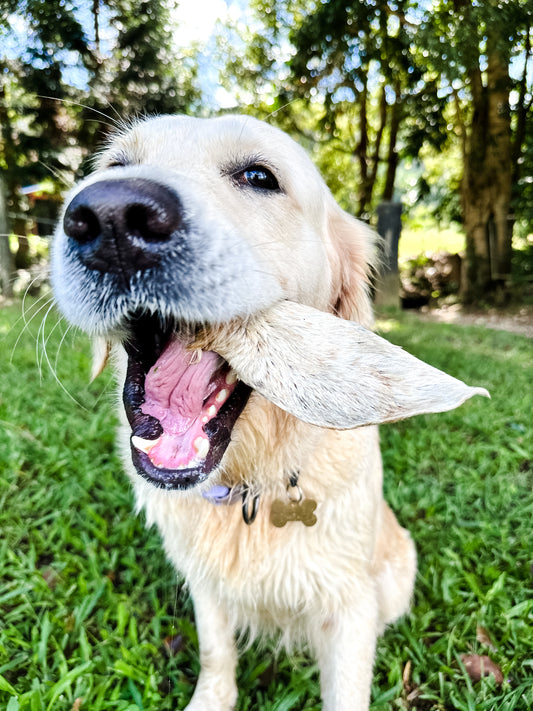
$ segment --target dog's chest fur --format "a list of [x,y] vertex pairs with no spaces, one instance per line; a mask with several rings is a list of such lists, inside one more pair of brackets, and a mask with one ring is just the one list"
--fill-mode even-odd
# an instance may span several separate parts
[[[374,538],[381,512],[381,464],[377,428],[369,427],[347,432],[323,431],[290,418],[288,425],[289,436],[267,448],[254,449],[249,443],[270,436],[263,428],[250,437],[250,421],[237,434],[235,449],[225,468],[226,474],[238,481],[252,477],[260,495],[257,519],[249,526],[244,523],[240,504],[216,505],[196,497],[185,497],[152,488],[134,478],[138,506],[145,509],[148,523],[157,525],[168,557],[183,574],[193,590],[198,586],[207,586],[224,600],[238,628],[249,627],[256,632],[274,632],[276,627],[286,631],[285,637],[294,637],[298,632],[289,629],[296,616],[313,616],[320,620],[326,610],[342,609],[353,596],[359,581],[369,579],[375,542]],[[317,501],[317,524],[309,528],[299,521],[288,522],[283,528],[275,528],[269,519],[273,499],[286,497],[287,470],[284,465],[291,457],[293,447],[304,453],[305,465],[301,472],[300,481],[304,495]],[[257,410],[275,408],[268,403],[255,403],[253,413],[255,421],[263,421]],[[259,459],[257,451],[271,453]],[[269,412],[268,421],[276,421]]]

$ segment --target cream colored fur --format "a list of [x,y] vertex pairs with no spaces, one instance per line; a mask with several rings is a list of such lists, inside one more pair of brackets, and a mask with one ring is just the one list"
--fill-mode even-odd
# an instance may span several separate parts
[[[376,638],[384,628],[407,610],[413,589],[417,557],[409,534],[401,528],[382,497],[382,467],[377,426],[366,426],[341,431],[307,423],[289,413],[288,396],[280,394],[278,406],[261,395],[261,383],[252,382],[256,388],[235,427],[231,443],[217,472],[203,485],[185,493],[157,489],[138,476],[130,461],[130,429],[124,417],[120,435],[125,465],[133,483],[138,506],[159,529],[167,555],[186,580],[193,597],[200,645],[201,671],[195,691],[186,711],[231,711],[237,701],[235,637],[244,630],[253,635],[280,635],[285,645],[308,647],[319,663],[324,711],[363,711],[368,708]],[[246,347],[250,320],[287,300],[329,317],[335,329],[341,317],[371,327],[372,318],[366,279],[373,250],[371,232],[339,208],[303,150],[280,131],[245,116],[210,120],[164,117],[137,123],[113,140],[100,158],[97,172],[78,188],[101,179],[148,178],[167,184],[179,194],[214,266],[224,276],[213,289],[213,312],[204,314],[207,327],[204,338],[214,340],[229,361],[239,351],[235,367],[242,379],[255,380],[259,366],[256,347]],[[62,286],[68,267],[63,249],[64,234],[58,231],[55,255],[58,300],[70,319],[113,341],[112,316],[101,317],[82,297],[63,296]],[[272,501],[285,497],[288,476],[298,470],[303,496],[317,500],[317,524],[310,528],[297,521],[276,529],[269,520]],[[282,381],[293,382],[291,372],[297,375],[296,389],[312,394],[322,374],[329,372],[353,382],[348,366],[328,368],[328,358],[318,373],[311,368],[327,350],[328,336],[322,331],[323,343],[307,339],[299,360],[289,360]],[[264,196],[235,187],[223,172],[225,166],[247,160],[268,165],[277,174],[283,193]],[[246,484],[261,497],[256,521],[245,525],[239,505],[213,505],[200,494],[215,483]],[[169,304],[158,294],[145,306],[184,318],[195,311],[190,304]],[[294,354],[291,315],[280,306],[286,320],[275,359],[284,362],[283,343]],[[235,323],[228,333],[240,332],[242,348],[220,340],[221,324]],[[336,407],[325,385],[319,398],[322,413]],[[116,345],[119,379],[123,383],[125,363],[121,345]],[[124,168],[106,168],[118,155],[128,157]],[[254,266],[239,272],[240,253]],[[373,413],[364,422],[383,422],[383,413]],[[274,353],[265,336],[263,360]],[[142,305],[142,295],[130,294],[131,304]],[[108,349],[104,347],[99,356],[106,359]]]
[[[308,646],[320,665],[324,711],[362,711],[368,707],[376,637],[385,626],[407,610],[413,587],[416,563],[414,546],[383,501],[381,460],[377,427],[342,432],[320,429],[297,420],[255,394],[235,428],[235,439],[223,461],[222,483],[246,482],[261,494],[257,519],[250,527],[244,523],[240,506],[215,506],[198,496],[156,490],[131,471],[139,507],[145,509],[148,523],[158,525],[168,557],[185,577],[193,598],[200,642],[201,674],[187,711],[230,711],[236,701],[234,636],[246,628],[254,635],[281,633],[287,646]],[[282,284],[286,295],[309,304],[322,309],[336,308],[370,326],[372,318],[367,291],[366,274],[373,247],[369,229],[338,210],[315,170],[305,161],[300,200],[313,207],[296,212],[297,222],[306,220],[305,230],[297,226],[292,235],[284,225],[278,238],[274,216],[271,236],[265,245],[267,259]],[[310,529],[295,521],[278,530],[269,521],[271,501],[286,496],[287,475],[298,468],[304,496],[318,501],[317,524]],[[313,245],[308,233],[319,238],[327,250],[327,262]],[[126,466],[130,468],[129,428],[125,431]],[[300,163],[288,167],[295,177],[303,171]]]

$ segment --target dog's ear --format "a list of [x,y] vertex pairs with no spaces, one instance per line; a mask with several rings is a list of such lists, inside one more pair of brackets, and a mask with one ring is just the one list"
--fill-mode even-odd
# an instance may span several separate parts
[[267,399],[302,420],[319,426],[342,429],[394,421],[423,413],[443,412],[457,407],[475,394],[489,396],[485,389],[468,386],[462,382],[423,362],[356,323],[293,302],[283,302],[239,325],[227,326],[211,335],[209,347],[218,352],[229,362],[238,377]]
[[330,260],[333,275],[332,312],[342,318],[356,321],[367,327],[372,325],[372,308],[369,293],[369,277],[375,261],[375,246],[377,237],[368,226],[345,212],[331,199],[327,209],[327,232],[329,240]]
[[95,337],[92,342],[92,364],[90,380],[91,382],[99,376],[106,366],[108,361],[111,349],[111,344],[106,339],[99,337]]

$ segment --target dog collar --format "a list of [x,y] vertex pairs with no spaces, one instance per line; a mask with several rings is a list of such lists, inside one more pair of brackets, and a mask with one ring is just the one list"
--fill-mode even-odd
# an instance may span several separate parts
[[[316,500],[304,499],[303,492],[298,484],[299,472],[292,472],[289,477],[287,485],[287,501],[276,500],[272,503],[270,519],[272,524],[277,527],[283,527],[288,521],[300,521],[307,526],[313,526],[317,520],[314,512],[317,506]],[[230,505],[241,501],[243,520],[248,525],[252,524],[257,516],[260,494],[252,494],[249,487],[243,484],[237,484],[232,487],[224,485],[215,485],[201,495],[208,501],[216,505]],[[296,490],[296,498],[292,495]]]
[[240,499],[242,498],[242,493],[247,488],[243,485],[238,484],[232,487],[221,485],[214,485],[209,490],[202,492],[202,496],[208,501],[216,505],[226,504],[227,505],[236,503]]
[[250,491],[249,487],[243,484],[238,484],[232,487],[222,485],[215,485],[201,495],[208,501],[216,505],[230,505],[236,503],[240,500],[242,503],[242,513],[244,522],[248,525],[252,524],[257,516],[260,493],[253,495]]

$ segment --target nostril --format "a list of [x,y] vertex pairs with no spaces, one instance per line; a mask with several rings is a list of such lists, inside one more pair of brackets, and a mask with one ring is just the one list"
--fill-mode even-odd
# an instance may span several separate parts
[[97,216],[91,209],[85,206],[79,206],[72,209],[68,208],[64,216],[63,225],[64,231],[66,235],[81,244],[92,242],[100,235],[101,230],[101,226]]
[[129,234],[137,235],[147,242],[163,242],[169,239],[178,226],[175,214],[170,215],[161,204],[145,205],[136,203],[128,206],[125,212],[125,219]]

